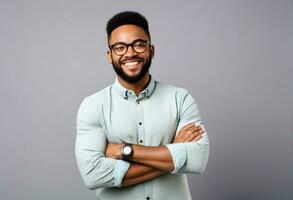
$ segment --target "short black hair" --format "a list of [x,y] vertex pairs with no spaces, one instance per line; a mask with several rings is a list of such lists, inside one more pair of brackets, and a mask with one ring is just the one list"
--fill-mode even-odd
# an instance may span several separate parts
[[150,36],[148,22],[146,18],[144,16],[137,12],[131,11],[123,11],[125,12],[121,12],[113,16],[108,22],[106,27],[106,31],[108,36],[108,41],[109,39],[111,34],[114,30],[120,26],[125,25],[135,25],[141,27],[150,38]]

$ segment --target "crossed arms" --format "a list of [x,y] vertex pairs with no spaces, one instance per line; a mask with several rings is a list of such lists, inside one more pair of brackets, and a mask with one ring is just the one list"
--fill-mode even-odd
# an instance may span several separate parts
[[[151,147],[140,145],[133,145],[134,153],[133,157],[130,159],[131,163],[129,169],[125,175],[122,182],[122,186],[127,186],[137,184],[157,177],[163,174],[174,171],[174,164],[170,152],[166,146],[155,147]],[[195,123],[190,123],[183,127],[175,138],[173,143],[196,142],[202,137],[203,131],[201,127],[194,124]],[[111,158],[118,159],[122,159],[121,150],[124,144],[118,144],[108,143],[106,151],[106,156]]]

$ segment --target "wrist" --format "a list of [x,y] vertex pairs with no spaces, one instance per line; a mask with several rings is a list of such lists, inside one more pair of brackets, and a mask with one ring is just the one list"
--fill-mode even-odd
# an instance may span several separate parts
[[124,146],[124,144],[118,144],[118,147],[116,151],[116,158],[118,159],[122,159],[122,152],[121,151]]

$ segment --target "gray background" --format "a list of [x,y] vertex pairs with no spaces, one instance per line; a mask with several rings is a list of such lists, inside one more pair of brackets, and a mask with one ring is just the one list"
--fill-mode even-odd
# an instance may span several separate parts
[[156,54],[151,69],[154,79],[187,88],[195,98],[210,136],[211,150],[210,158],[206,172],[200,176],[194,175],[188,176],[193,199],[210,200],[251,200],[258,199],[279,200],[292,199],[293,161],[293,113],[292,109],[293,61],[293,1],[271,0],[175,1],[88,1],[64,1],[0,0],[0,6],[0,156],[0,199],[4,200],[95,199],[94,191],[87,190],[81,179],[74,159],[75,125],[76,113],[82,98],[95,92],[112,83],[115,75],[106,59],[107,47],[105,29],[106,22],[112,15],[124,10],[135,10],[141,12],[148,18],[153,41],[156,47]]

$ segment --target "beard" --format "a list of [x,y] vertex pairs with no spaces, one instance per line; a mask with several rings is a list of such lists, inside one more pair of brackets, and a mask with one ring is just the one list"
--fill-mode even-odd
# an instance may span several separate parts
[[149,70],[149,69],[151,65],[152,59],[151,57],[147,59],[145,63],[142,67],[140,72],[136,75],[134,76],[130,76],[126,74],[123,70],[121,66],[114,62],[112,64],[114,70],[119,77],[128,83],[133,84],[134,84],[142,80],[145,75]]

